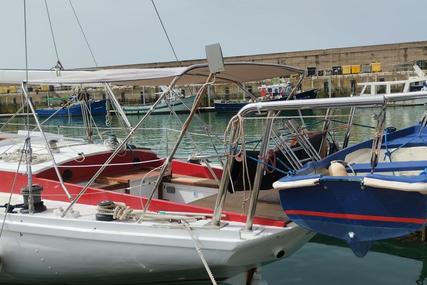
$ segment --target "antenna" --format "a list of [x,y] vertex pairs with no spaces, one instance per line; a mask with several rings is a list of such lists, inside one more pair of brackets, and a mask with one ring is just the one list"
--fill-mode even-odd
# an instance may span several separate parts
[[220,44],[218,43],[214,44],[208,45],[205,47],[207,60],[208,61],[209,69],[210,73],[217,73],[221,72],[225,70],[223,56]]

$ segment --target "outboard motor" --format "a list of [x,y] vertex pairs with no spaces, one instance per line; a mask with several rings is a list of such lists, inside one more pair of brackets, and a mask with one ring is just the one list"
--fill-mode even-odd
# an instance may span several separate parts
[[[37,213],[45,211],[47,209],[43,202],[41,198],[41,192],[43,191],[43,187],[42,186],[37,184],[33,184],[31,187],[32,194],[33,198],[34,209],[34,213]],[[21,189],[21,193],[23,196],[24,204],[22,210],[21,208],[21,213],[29,213],[29,196],[30,192],[28,186],[25,187]]]

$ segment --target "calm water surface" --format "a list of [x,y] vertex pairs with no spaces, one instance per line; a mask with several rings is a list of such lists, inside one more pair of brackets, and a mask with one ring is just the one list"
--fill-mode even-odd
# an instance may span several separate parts
[[[343,244],[333,239],[316,236],[313,240],[289,258],[263,267],[263,277],[270,285],[279,284],[344,284],[348,285],[365,284],[377,284],[382,285],[399,284],[423,284],[427,274],[427,247],[424,243],[417,241],[386,241],[377,243],[371,252],[364,258],[355,257],[351,251]],[[224,150],[222,141],[224,130],[231,116],[230,114],[203,113],[199,117],[207,123],[207,128],[195,120],[190,129],[194,133],[191,137],[186,137],[182,145],[178,151],[177,156],[185,158],[194,153],[215,154],[215,148],[220,151]],[[172,148],[172,143],[179,133],[170,129],[179,129],[180,125],[174,116],[164,115],[151,116],[144,126],[152,129],[138,132],[133,142],[153,149],[161,155],[165,155]],[[414,124],[425,111],[424,105],[415,107],[398,107],[388,108],[387,114],[386,125],[401,128]],[[52,121],[47,129],[52,132],[61,131],[67,135],[76,137],[85,135],[83,129],[78,130],[68,129],[67,126],[82,126],[82,121],[75,118]],[[357,110],[355,121],[358,124],[374,126],[373,113],[377,111],[373,109]],[[248,120],[245,130],[247,137],[257,139],[263,128],[263,120]],[[369,138],[374,130],[367,128],[355,128],[352,134],[352,143]],[[100,132],[107,132],[104,118],[97,118],[97,123],[100,128]],[[206,135],[207,131],[218,135],[212,142]],[[142,117],[130,116],[130,122],[134,124]],[[117,119],[112,119],[112,126],[117,127],[121,125]],[[183,122],[186,117],[185,113],[177,117]],[[306,120],[307,125],[313,124],[315,120]],[[123,136],[124,132],[118,132],[119,136]]]

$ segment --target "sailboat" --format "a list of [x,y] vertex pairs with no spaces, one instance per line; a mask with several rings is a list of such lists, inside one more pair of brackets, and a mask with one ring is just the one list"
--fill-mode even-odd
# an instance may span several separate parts
[[[2,134],[0,149],[2,153],[0,173],[4,187],[0,188],[1,204],[5,205],[5,212],[0,213],[2,228],[0,236],[1,280],[12,280],[31,284],[36,280],[45,284],[61,282],[72,284],[87,282],[94,284],[123,284],[207,280],[222,280],[289,256],[309,240],[314,234],[286,220],[255,216],[256,200],[252,202],[247,213],[222,211],[229,179],[219,171],[196,165],[176,162],[174,156],[207,86],[216,82],[245,82],[302,72],[298,69],[282,65],[241,62],[224,64],[224,71],[212,72],[206,63],[183,68],[107,70],[64,73],[59,77],[46,75],[44,79],[29,80],[21,87],[39,131],[29,130],[15,134]],[[129,130],[127,136],[120,141],[111,138],[101,146],[95,143],[62,137],[44,132],[27,93],[27,84],[62,84],[66,85],[97,84],[104,84],[112,104]],[[172,152],[165,158],[159,158],[150,150],[130,146],[129,141],[153,110],[177,83],[202,85],[197,94],[192,110],[183,126]],[[154,194],[161,192],[161,184],[173,173],[185,174],[195,185],[206,187],[206,176],[219,179],[217,204],[212,209],[164,200]],[[164,84],[171,82],[147,114],[134,125],[130,125],[109,84]],[[146,191],[144,196],[108,190],[108,180],[99,178],[120,174],[139,178],[140,184],[153,174],[149,189],[141,186],[140,191]],[[260,188],[254,183],[253,193]],[[27,168],[21,168],[25,159]]]

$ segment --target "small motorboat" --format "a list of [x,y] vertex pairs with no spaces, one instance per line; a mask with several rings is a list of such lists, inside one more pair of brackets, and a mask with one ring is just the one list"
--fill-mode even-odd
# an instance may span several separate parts
[[258,88],[261,96],[262,97],[249,99],[239,100],[215,100],[214,105],[215,111],[220,112],[237,112],[243,107],[250,103],[257,102],[283,101],[297,99],[295,100],[310,99],[315,99],[318,94],[319,89],[310,89],[302,91],[297,91],[294,93],[292,93],[292,88],[288,82],[284,84],[268,85],[264,85]]

